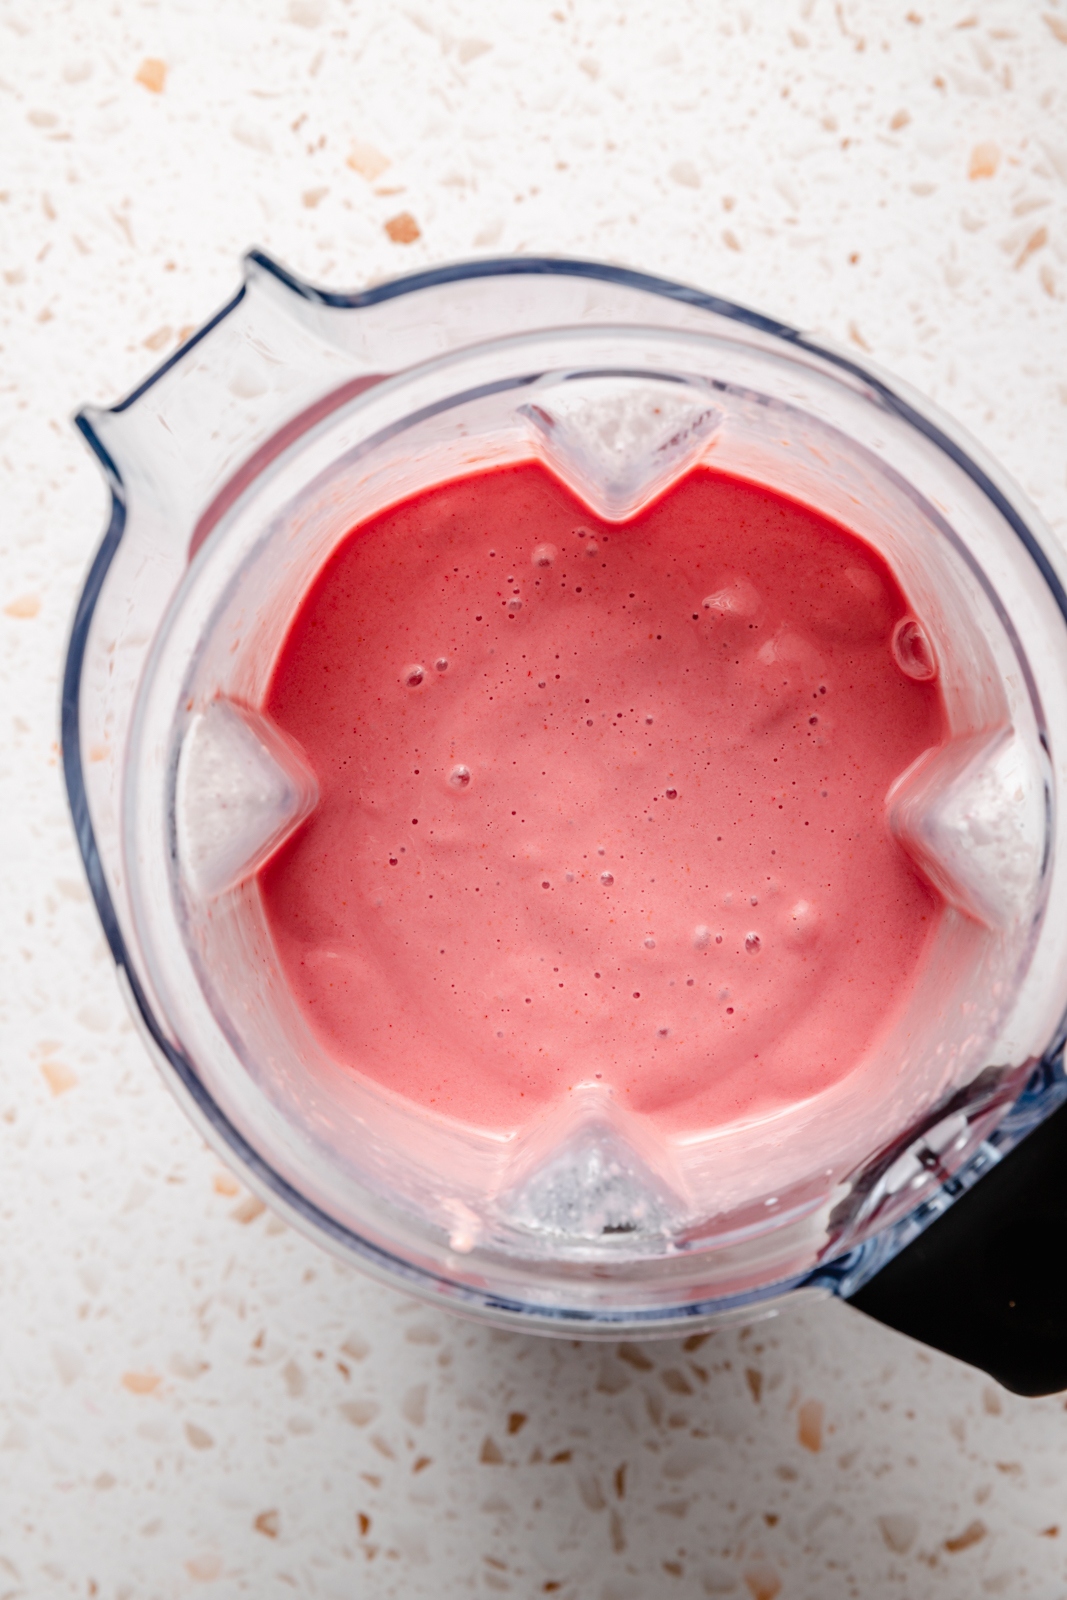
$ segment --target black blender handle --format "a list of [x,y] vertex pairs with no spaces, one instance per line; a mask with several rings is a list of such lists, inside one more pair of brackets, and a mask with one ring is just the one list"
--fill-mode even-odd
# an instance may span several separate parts
[[884,1324],[987,1372],[1007,1389],[1025,1396],[1049,1395],[1067,1388],[1067,1108],[1065,1104],[1011,1151],[941,1217],[849,1299],[852,1306]]

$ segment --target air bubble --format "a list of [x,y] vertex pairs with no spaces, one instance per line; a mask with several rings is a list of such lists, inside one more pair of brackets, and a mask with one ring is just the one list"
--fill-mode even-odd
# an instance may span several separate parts
[[694,929],[693,936],[693,943],[696,948],[701,949],[707,948],[710,941],[710,929],[705,925],[699,925]]
[[905,617],[899,621],[893,631],[891,645],[893,657],[901,671],[910,678],[917,681],[931,681],[937,677],[937,663],[933,648],[922,626],[915,618]]
[[649,937],[644,940],[644,947],[647,949],[654,949],[656,942],[654,938]]
[[761,941],[760,937],[757,933],[751,932],[746,937],[744,942],[746,952],[750,954],[758,953],[761,948]]
[[454,767],[449,774],[448,781],[453,788],[461,790],[466,789],[471,781],[471,771],[466,765],[459,764]]
[[550,543],[543,543],[534,548],[531,555],[531,562],[535,567],[544,568],[550,567],[556,560],[558,553],[557,547]]
[[409,688],[416,688],[422,684],[425,678],[425,668],[419,664],[411,664],[405,668],[401,675],[401,679],[404,685]]
[[702,602],[703,608],[724,617],[731,616],[743,619],[753,617],[759,609],[760,597],[753,585],[744,578],[739,578],[717,591],[705,597]]
[[819,926],[819,913],[809,901],[800,899],[788,911],[785,927],[792,943],[803,946],[812,942],[818,934]]
[[600,874],[600,880],[603,885],[610,886],[614,883],[614,875],[609,871],[605,871]]
[[435,670],[439,673],[443,673],[448,670],[450,664],[448,659],[444,657],[440,657],[434,662]]
[[595,557],[599,552],[600,547],[596,539],[590,538],[585,545],[584,552],[588,557]]
[[521,611],[522,607],[522,599],[514,597],[507,601],[507,609],[510,614],[514,615]]

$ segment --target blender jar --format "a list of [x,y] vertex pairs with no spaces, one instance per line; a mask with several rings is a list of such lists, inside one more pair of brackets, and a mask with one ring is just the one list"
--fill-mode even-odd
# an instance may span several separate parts
[[[588,1337],[664,1333],[776,1307],[784,1294],[852,1294],[1060,1102],[1067,922],[1047,914],[1064,874],[1059,801],[1067,758],[1067,616],[1062,555],[1041,519],[990,461],[929,405],[845,354],[745,309],[673,283],[583,261],[521,259],[467,263],[343,295],[314,289],[254,252],[236,297],[122,404],[77,418],[110,483],[113,511],[75,617],[63,688],[63,751],[73,816],[94,897],[129,1004],[167,1078],[203,1132],[261,1195],[314,1239],[413,1291],[500,1323]],[[940,678],[947,737],[904,772],[886,796],[886,826],[946,904],[933,951],[891,1024],[843,1081],[798,1105],[682,1136],[666,1137],[590,1077],[562,1104],[505,1134],[436,1115],[330,1058],[285,986],[255,873],[316,808],[316,778],[301,751],[263,712],[271,671],[299,600],[353,526],[419,492],[501,464],[540,461],[605,524],[622,524],[702,462],[798,498],[852,531],[886,560],[914,613],[893,640],[903,671]]]

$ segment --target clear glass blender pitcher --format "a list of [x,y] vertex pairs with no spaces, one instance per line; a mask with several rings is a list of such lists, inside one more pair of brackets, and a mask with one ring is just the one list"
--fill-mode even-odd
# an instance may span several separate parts
[[[344,295],[313,289],[254,251],[237,296],[120,405],[76,419],[110,481],[113,512],[75,615],[64,682],[63,750],[70,801],[91,888],[131,1009],[165,1075],[203,1132],[258,1192],[312,1238],[411,1290],[497,1322],[587,1337],[664,1333],[776,1307],[786,1294],[854,1293],[1061,1102],[1062,1021],[1067,997],[1067,919],[1048,914],[1065,871],[1059,804],[1067,755],[1067,606],[1064,557],[1046,526],[992,462],[932,407],[845,354],[735,305],[679,285],[591,262],[525,259],[470,262]],[[887,826],[948,904],[935,952],[896,1024],[843,1083],[797,1107],[675,1140],[661,1137],[590,1082],[564,1108],[504,1137],[434,1116],[327,1058],[286,989],[261,906],[255,871],[315,808],[315,773],[262,712],[271,670],[298,600],[352,526],[418,491],[500,463],[540,460],[604,520],[622,522],[704,460],[798,497],[854,531],[886,559],[923,626],[915,648],[937,660],[950,738],[907,771],[887,796]]]

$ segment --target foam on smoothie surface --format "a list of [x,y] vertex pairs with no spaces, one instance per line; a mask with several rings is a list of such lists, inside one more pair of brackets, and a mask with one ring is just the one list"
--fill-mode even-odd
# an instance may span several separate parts
[[265,909],[286,979],[315,1034],[337,1061],[440,1113],[496,1129],[516,1128],[582,1083],[597,1081],[668,1132],[710,1127],[810,1097],[848,1074],[915,978],[944,906],[888,834],[883,801],[891,780],[946,732],[938,685],[906,678],[893,660],[889,637],[907,605],[888,568],[866,544],[822,515],[773,491],[701,467],[627,524],[602,524],[539,464],[486,471],[424,492],[355,528],[333,553],[297,610],[275,667],[266,710],[304,749],[321,785],[319,808],[259,874]]

